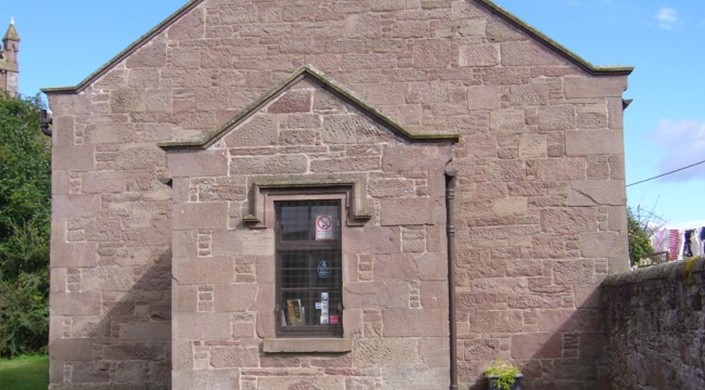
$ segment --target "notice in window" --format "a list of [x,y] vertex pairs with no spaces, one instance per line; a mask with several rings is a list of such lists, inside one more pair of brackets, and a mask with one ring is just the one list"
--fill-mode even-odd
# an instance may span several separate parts
[[330,240],[334,239],[334,220],[333,216],[329,215],[317,215],[315,221],[316,230],[315,237],[316,240]]

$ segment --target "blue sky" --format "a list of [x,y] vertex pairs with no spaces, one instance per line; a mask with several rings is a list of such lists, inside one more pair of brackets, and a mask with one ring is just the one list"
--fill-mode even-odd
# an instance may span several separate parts
[[[625,113],[626,168],[628,184],[705,159],[705,46],[700,42],[705,35],[705,2],[698,0],[496,0],[496,3],[595,65],[629,65],[634,67],[625,96],[635,100]],[[20,91],[25,95],[35,95],[41,87],[75,85],[186,2],[186,0],[104,0],[96,1],[74,0],[9,0],[0,5],[0,28],[3,32],[11,16],[15,17],[17,29],[22,39],[20,56],[21,66]],[[628,187],[628,201],[631,206],[653,211],[667,221],[669,226],[705,226],[705,209],[699,200],[705,196],[705,163],[696,167],[656,180]]]

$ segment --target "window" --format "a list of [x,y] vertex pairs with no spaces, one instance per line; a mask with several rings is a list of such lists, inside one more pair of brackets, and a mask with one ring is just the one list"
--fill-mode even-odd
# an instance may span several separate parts
[[342,307],[341,204],[340,200],[307,200],[305,201],[275,201],[276,271],[277,337],[342,337]]

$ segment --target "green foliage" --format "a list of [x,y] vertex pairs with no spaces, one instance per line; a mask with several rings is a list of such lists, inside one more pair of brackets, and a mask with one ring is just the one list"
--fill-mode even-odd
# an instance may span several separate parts
[[520,369],[516,366],[510,363],[507,363],[498,358],[490,367],[485,370],[485,377],[495,379],[495,386],[501,390],[510,390],[514,384],[516,378],[520,373]]
[[628,235],[629,247],[630,263],[634,265],[638,264],[640,259],[646,256],[653,254],[654,250],[651,243],[650,236],[646,226],[642,224],[632,210],[628,208],[627,212],[628,220]]
[[11,359],[0,359],[0,388],[4,389],[23,390],[48,389],[48,382],[49,358],[45,355],[32,355],[30,356],[21,356]]
[[39,113],[41,103],[38,97],[28,99],[14,98],[0,93],[0,306],[1,315],[0,352],[4,357],[25,353],[45,351],[48,334],[48,271],[50,218],[51,164],[48,140],[41,132],[39,126]]

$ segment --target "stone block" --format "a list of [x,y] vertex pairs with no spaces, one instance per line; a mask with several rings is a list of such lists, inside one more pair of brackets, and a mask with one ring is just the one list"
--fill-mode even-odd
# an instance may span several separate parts
[[565,60],[559,57],[552,51],[545,49],[545,47],[537,42],[531,41],[518,41],[514,42],[505,42],[501,44],[501,53],[502,65],[507,66],[521,66],[544,65],[561,65]]
[[267,112],[275,114],[290,113],[301,113],[310,112],[312,108],[312,91],[308,90],[291,90],[286,92],[269,104],[267,108]]
[[547,141],[545,135],[537,134],[522,134],[519,140],[518,153],[519,158],[523,159],[544,158],[547,156]]
[[257,347],[236,345],[237,346],[218,346],[210,349],[209,358],[209,365],[215,369],[232,368],[257,367],[259,366],[259,352]]
[[151,145],[126,145],[120,149],[111,168],[128,170],[135,169],[147,169],[151,170],[157,167],[161,167],[166,166],[166,158],[164,152],[155,146]]
[[510,86],[510,102],[515,106],[521,106],[528,105],[535,106],[548,104],[549,100],[549,89],[547,84],[530,84],[528,85],[514,85]]
[[587,162],[581,158],[551,158],[547,159],[538,159],[537,175],[540,180],[545,181],[564,181],[585,180],[586,176]]
[[430,198],[413,198],[411,199],[380,199],[381,209],[381,223],[383,226],[398,225],[414,225],[433,224],[434,218],[435,204]]
[[315,173],[324,172],[322,173],[335,172],[354,172],[375,171],[381,169],[381,163],[379,157],[344,157],[340,158],[313,159],[310,163],[310,171]]
[[287,174],[306,173],[308,166],[308,162],[305,156],[301,155],[277,155],[275,156],[243,157],[236,157],[231,159],[230,166],[231,171],[243,174]]
[[526,334],[513,335],[511,338],[511,355],[512,359],[520,360],[539,359],[548,359],[561,358],[562,342],[560,335],[547,333],[530,333]]
[[223,285],[217,284],[214,288],[215,311],[220,312],[239,312],[246,311],[252,307],[255,303],[255,299],[257,294],[258,288],[257,284],[229,284]]
[[578,181],[571,183],[571,190],[569,194],[568,203],[569,206],[595,206],[599,205],[622,206],[626,204],[625,184],[622,180],[605,181]]
[[466,67],[470,66],[475,67],[489,67],[498,65],[500,62],[500,56],[499,45],[491,44],[485,44],[483,45],[463,45],[459,47],[459,57],[458,62],[460,67]]
[[323,128],[322,135],[323,141],[327,144],[354,144],[377,143],[390,138],[391,134],[377,123],[358,113],[353,114],[339,115],[327,115],[323,117]]
[[495,214],[499,216],[526,215],[528,206],[527,198],[519,197],[508,197],[504,198],[496,199],[492,202],[492,208]]
[[447,280],[448,270],[448,265],[446,253],[426,253],[422,255],[414,258],[418,274],[418,278],[421,280]]
[[51,267],[92,267],[96,265],[97,259],[97,253],[98,243],[67,243],[63,242],[57,237],[52,237],[51,248]]
[[537,314],[539,331],[552,333],[559,332],[565,333],[582,332],[600,332],[602,328],[603,317],[600,310],[590,309],[580,309],[576,310],[566,309],[554,309],[550,310],[538,310]]
[[418,272],[417,265],[411,255],[406,253],[404,254],[380,255],[375,256],[374,267],[374,279],[380,281],[402,280],[409,281],[418,279]]
[[385,386],[389,386],[390,389],[402,389],[429,390],[448,388],[450,380],[448,375],[447,368],[424,368],[405,366],[386,366],[381,368],[381,375],[384,379]]
[[132,68],[147,67],[156,68],[165,66],[167,57],[166,52],[166,41],[156,39],[142,46],[134,53],[130,55],[126,62],[127,68]]
[[520,133],[524,132],[526,126],[525,113],[523,110],[511,109],[504,109],[490,112],[490,129],[491,131],[505,134]]
[[[543,231],[549,233],[572,234],[593,232],[597,232],[597,214],[594,208],[549,208],[541,211],[541,222]],[[585,243],[580,246],[585,249]]]
[[222,150],[200,150],[198,151],[172,151],[167,154],[168,165],[171,172],[174,177],[192,177],[223,176],[228,174],[228,162],[226,152]]
[[198,306],[198,285],[185,285],[183,286],[174,284],[172,287],[172,313],[179,313],[183,312],[190,313],[196,313]]
[[84,194],[109,193],[125,192],[125,173],[118,171],[95,171],[93,172],[87,172],[83,177],[81,189]]
[[225,229],[228,225],[228,205],[224,202],[216,203],[182,203],[174,205],[173,215],[173,225],[175,230],[206,229]]
[[182,285],[215,284],[226,284],[231,282],[234,277],[234,266],[232,257],[212,257],[210,258],[182,259],[175,259],[173,262],[173,277],[178,284]]
[[119,345],[111,345],[103,347],[103,359],[114,361],[133,360],[149,360],[154,361],[163,360],[165,357],[165,347],[162,345],[145,345],[141,343],[126,343]]
[[128,113],[142,112],[146,111],[146,92],[136,88],[134,89],[120,89],[112,91],[110,95],[110,103],[111,113],[115,114]]
[[133,270],[125,267],[117,266],[101,266],[93,268],[88,268],[83,270],[81,280],[81,291],[95,291],[99,292],[106,291],[127,291],[131,290],[135,283],[135,276]]
[[470,327],[470,331],[474,333],[518,333],[523,331],[523,317],[521,312],[516,310],[477,310],[469,317]]
[[258,378],[257,385],[257,390],[270,390],[293,389],[315,389],[338,390],[345,390],[345,384],[344,377],[340,376],[262,376]]
[[223,140],[228,147],[245,147],[270,146],[278,144],[278,137],[279,123],[277,117],[273,115],[257,114],[235,128],[229,131]]
[[52,147],[52,170],[91,170],[94,166],[94,157],[95,149],[93,145],[80,145],[60,146],[56,145]]
[[206,313],[180,313],[172,318],[172,326],[173,338],[177,340],[224,340],[232,338],[231,313],[217,313],[210,312]]
[[564,78],[564,89],[566,98],[570,99],[577,98],[591,98],[622,97],[623,92],[627,89],[627,76],[612,76],[610,77],[568,77]]
[[99,292],[73,293],[61,293],[55,292],[50,295],[50,306],[52,310],[52,315],[82,316],[89,315],[96,315],[101,314],[101,298]]
[[467,88],[467,96],[468,108],[471,110],[495,110],[501,108],[501,95],[499,87],[491,86],[471,86]]
[[448,308],[448,282],[425,281],[420,283],[420,296],[421,306],[424,309],[444,309]]
[[447,68],[451,63],[451,45],[449,40],[441,39],[418,39],[412,45],[412,55],[414,67],[421,68]]
[[450,148],[442,146],[434,145],[432,147],[400,145],[391,145],[384,147],[383,152],[382,166],[385,171],[441,171],[445,168],[445,164],[450,160]]
[[581,235],[580,241],[581,255],[587,258],[602,258],[615,257],[615,255],[623,255],[626,257],[628,252],[627,235],[624,231],[622,233],[610,232],[587,232]]
[[413,338],[371,338],[369,339],[358,339],[353,349],[354,353],[353,359],[355,367],[362,368],[371,367],[409,365],[419,364],[423,358],[419,355],[418,346],[419,339]]
[[566,146],[566,156],[573,156],[600,155],[609,154],[624,154],[623,132],[621,129],[617,130],[611,130],[601,129],[599,130],[569,130],[565,132]]
[[554,281],[556,285],[566,285],[570,286],[583,285],[592,285],[594,282],[594,262],[591,260],[584,260],[575,259],[571,260],[555,261],[553,268]]
[[172,329],[170,321],[154,321],[150,322],[139,322],[123,323],[119,325],[119,338],[123,341],[147,341],[170,340]]
[[93,346],[94,340],[85,338],[83,339],[75,339],[61,338],[50,341],[49,348],[52,360],[57,361],[93,361]]
[[409,287],[408,283],[399,281],[381,281],[377,282],[349,282],[344,284],[344,291],[343,298],[345,307],[352,309],[377,308],[396,308],[400,309],[409,307]]
[[382,311],[384,327],[383,332],[384,337],[446,337],[448,334],[448,310],[436,309],[385,309]]
[[576,118],[575,107],[570,105],[560,105],[556,106],[547,106],[539,108],[538,113],[538,120],[539,130],[563,130],[563,131],[576,128]]
[[401,253],[400,229],[396,226],[366,227],[359,228],[348,228],[346,232],[344,252],[347,254],[366,253],[380,254]]

